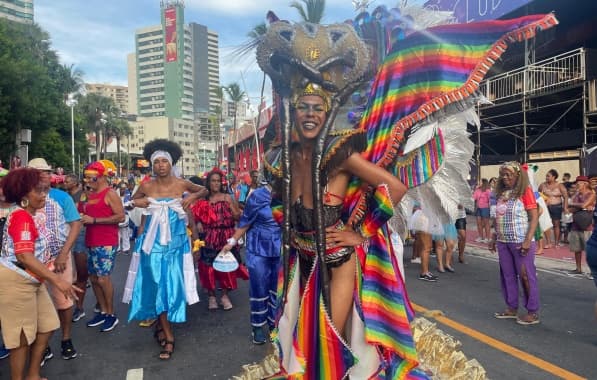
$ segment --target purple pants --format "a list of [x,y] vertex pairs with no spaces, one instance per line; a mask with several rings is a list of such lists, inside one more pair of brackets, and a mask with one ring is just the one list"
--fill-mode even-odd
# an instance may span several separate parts
[[[497,242],[496,245],[499,258],[501,287],[504,298],[508,307],[513,310],[517,310],[519,301],[519,279],[522,285],[524,301],[524,305],[529,313],[536,313],[539,309],[539,294],[537,282],[536,269],[534,262],[536,249],[536,245],[533,241],[526,256],[521,256],[520,251],[521,243],[511,243]],[[521,275],[523,268],[526,272],[528,280],[528,289],[525,285]]]

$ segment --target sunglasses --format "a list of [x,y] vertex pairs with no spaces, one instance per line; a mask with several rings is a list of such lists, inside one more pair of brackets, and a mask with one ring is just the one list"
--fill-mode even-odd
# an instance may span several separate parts
[[84,182],[97,182],[98,178],[97,176],[85,176],[83,179]]

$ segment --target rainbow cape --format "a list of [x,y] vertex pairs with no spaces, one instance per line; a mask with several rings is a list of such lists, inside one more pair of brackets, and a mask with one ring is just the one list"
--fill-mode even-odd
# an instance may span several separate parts
[[[455,106],[467,101],[472,102],[481,82],[489,70],[505,51],[510,43],[535,37],[536,32],[558,25],[554,14],[528,16],[510,20],[481,21],[476,23],[444,25],[417,32],[396,43],[378,70],[369,95],[369,101],[358,127],[367,132],[367,147],[363,154],[364,158],[392,172],[410,187],[418,186],[433,176],[441,165],[441,140],[425,145],[413,167],[405,169],[404,163],[399,160],[402,148],[413,128],[417,128],[439,114],[455,110]],[[366,187],[355,177],[349,186],[344,209],[353,221],[359,221],[364,215],[366,207],[365,200]]]

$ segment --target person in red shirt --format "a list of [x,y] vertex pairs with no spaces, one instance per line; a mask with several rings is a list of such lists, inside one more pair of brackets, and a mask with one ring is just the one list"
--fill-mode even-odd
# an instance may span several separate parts
[[105,176],[106,169],[102,163],[98,161],[90,164],[84,169],[84,181],[90,189],[87,200],[82,211],[81,220],[86,227],[86,245],[89,249],[88,270],[93,290],[100,307],[100,312],[95,315],[93,319],[87,322],[88,327],[102,326],[100,331],[105,332],[112,331],[119,321],[114,313],[113,300],[113,285],[110,277],[112,272],[118,243],[118,224],[124,221],[125,217],[123,205],[119,196],[110,186]]
[[29,365],[27,372],[27,379],[38,379],[43,356],[52,332],[60,327],[58,316],[45,285],[50,284],[67,298],[71,299],[76,298],[75,292],[80,290],[54,272],[46,236],[40,232],[38,226],[43,222],[33,218],[37,211],[45,206],[49,186],[41,181],[42,174],[39,170],[30,168],[13,169],[2,181],[2,189],[6,201],[17,205],[7,218],[5,231],[2,241],[2,252],[0,256],[0,319],[3,340],[10,353],[11,378],[16,379],[23,378],[28,355]]

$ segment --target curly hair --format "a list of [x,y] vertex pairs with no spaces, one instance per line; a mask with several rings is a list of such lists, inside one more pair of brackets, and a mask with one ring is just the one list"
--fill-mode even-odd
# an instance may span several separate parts
[[221,187],[220,191],[225,193],[225,187],[224,189],[223,181],[225,177],[224,173],[218,168],[214,168],[208,173],[206,178],[205,181],[206,187],[208,191],[208,196],[211,196],[212,194],[210,187],[211,176],[218,175],[220,176]]
[[20,168],[11,170],[6,177],[3,178],[1,185],[6,202],[19,204],[25,196],[38,185],[41,179],[42,171],[31,168]]
[[182,155],[182,150],[180,146],[176,143],[165,139],[155,139],[144,145],[143,151],[143,155],[146,160],[151,161],[151,156],[155,151],[162,150],[167,152],[171,155],[172,159],[172,165],[176,164]]

